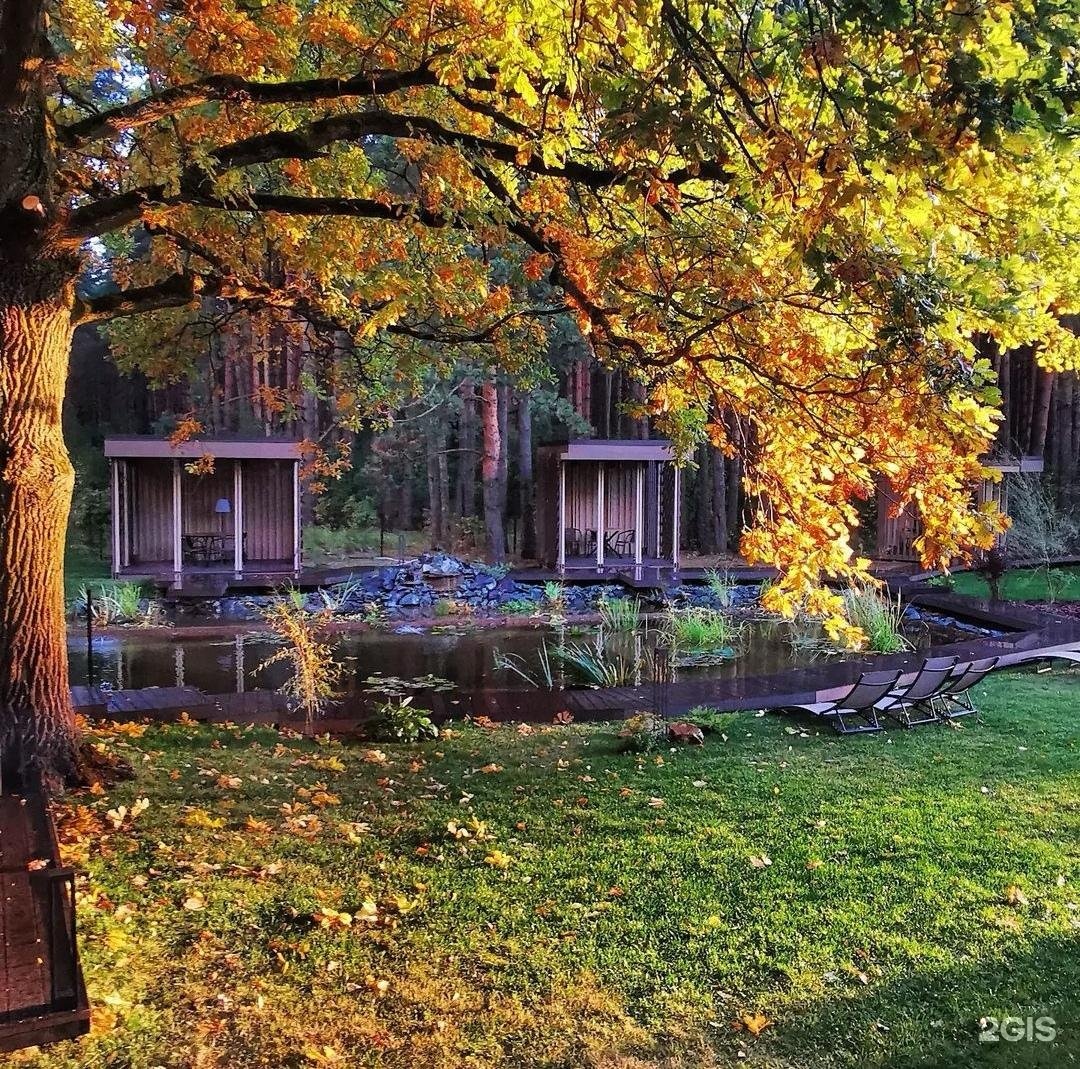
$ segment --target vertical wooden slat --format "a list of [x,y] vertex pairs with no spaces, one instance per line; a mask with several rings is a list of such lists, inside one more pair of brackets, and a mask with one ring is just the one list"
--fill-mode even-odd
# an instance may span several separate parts
[[115,459],[110,459],[110,472],[112,491],[112,522],[111,526],[112,540],[112,573],[114,578],[119,576],[122,564],[121,551],[121,532],[122,512],[120,488],[120,462]]
[[596,491],[597,495],[596,508],[596,534],[597,538],[596,555],[597,568],[602,569],[604,565],[605,513],[606,504],[605,493],[605,464],[601,461],[597,466],[597,476]]
[[677,571],[680,561],[681,510],[681,468],[676,464],[673,469],[674,473],[674,486],[672,516],[672,554],[673,566]]
[[566,494],[567,490],[566,467],[566,461],[558,459],[558,512],[557,546],[556,559],[557,568],[560,573],[565,572],[566,556]]
[[644,521],[644,497],[645,465],[637,465],[636,471],[635,486],[634,556],[634,565],[641,566],[643,557]]
[[292,467],[293,513],[293,570],[295,575],[299,577],[301,557],[301,542],[300,533],[301,529],[299,461],[294,461]]
[[244,529],[243,514],[243,482],[242,461],[238,459],[233,461],[233,528],[234,550],[233,559],[235,578],[241,578],[243,571],[243,533]]
[[182,571],[182,491],[181,487],[182,477],[181,463],[173,460],[173,503],[172,507],[173,517],[172,548],[175,581],[180,582]]

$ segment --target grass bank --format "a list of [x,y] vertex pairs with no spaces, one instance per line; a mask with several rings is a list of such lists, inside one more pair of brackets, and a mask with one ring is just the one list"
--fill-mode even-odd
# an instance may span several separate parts
[[[976,694],[985,716],[948,727],[843,739],[777,715],[731,717],[703,746],[643,757],[620,752],[613,728],[464,729],[421,746],[346,746],[281,737],[268,731],[175,726],[102,733],[102,741],[132,760],[138,777],[103,796],[78,796],[64,811],[69,854],[92,873],[79,902],[85,965],[96,1010],[96,1033],[84,1042],[16,1059],[31,1066],[379,1067],[573,1067],[694,1069],[738,1063],[761,1067],[1064,1066],[1080,1061],[1080,752],[1076,709],[1080,676],[1058,673],[993,677]],[[980,1017],[1053,1016],[1057,1041],[979,1044]]]
[[[1064,566],[1047,568],[1020,568],[1007,570],[1002,579],[1002,597],[1008,600],[1035,601],[1080,601],[1080,566]],[[973,572],[961,572],[935,582],[959,594],[984,598],[989,597],[989,585],[983,577]]]

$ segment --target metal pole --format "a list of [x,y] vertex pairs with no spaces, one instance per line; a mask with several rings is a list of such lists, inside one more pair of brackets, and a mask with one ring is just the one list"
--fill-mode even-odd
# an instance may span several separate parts
[[86,588],[86,619],[87,683],[88,687],[94,687],[93,642],[93,598],[92,587],[88,584]]

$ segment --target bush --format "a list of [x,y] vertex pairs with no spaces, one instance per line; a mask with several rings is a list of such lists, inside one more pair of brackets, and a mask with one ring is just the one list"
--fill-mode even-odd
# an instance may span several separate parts
[[1008,555],[1014,559],[1048,563],[1073,553],[1080,542],[1080,526],[1073,516],[1058,509],[1051,493],[1041,477],[1035,474],[1024,474],[1011,477],[1008,486],[1009,511],[1012,521],[1007,537]]
[[639,712],[629,718],[617,735],[625,750],[636,753],[648,753],[664,747],[667,742],[667,724],[664,719],[651,712]]
[[393,698],[379,705],[371,722],[371,737],[383,741],[416,742],[424,738],[436,738],[439,733],[438,728],[431,719],[428,710],[414,708],[412,696]]

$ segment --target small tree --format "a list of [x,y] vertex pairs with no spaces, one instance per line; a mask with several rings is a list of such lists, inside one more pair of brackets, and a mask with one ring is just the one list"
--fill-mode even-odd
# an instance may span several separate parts
[[292,673],[279,689],[304,715],[306,733],[311,734],[314,722],[330,701],[343,668],[334,660],[332,647],[325,641],[324,616],[306,611],[299,597],[287,596],[274,601],[264,611],[263,618],[283,646],[258,666],[260,670],[284,661],[291,667]]

